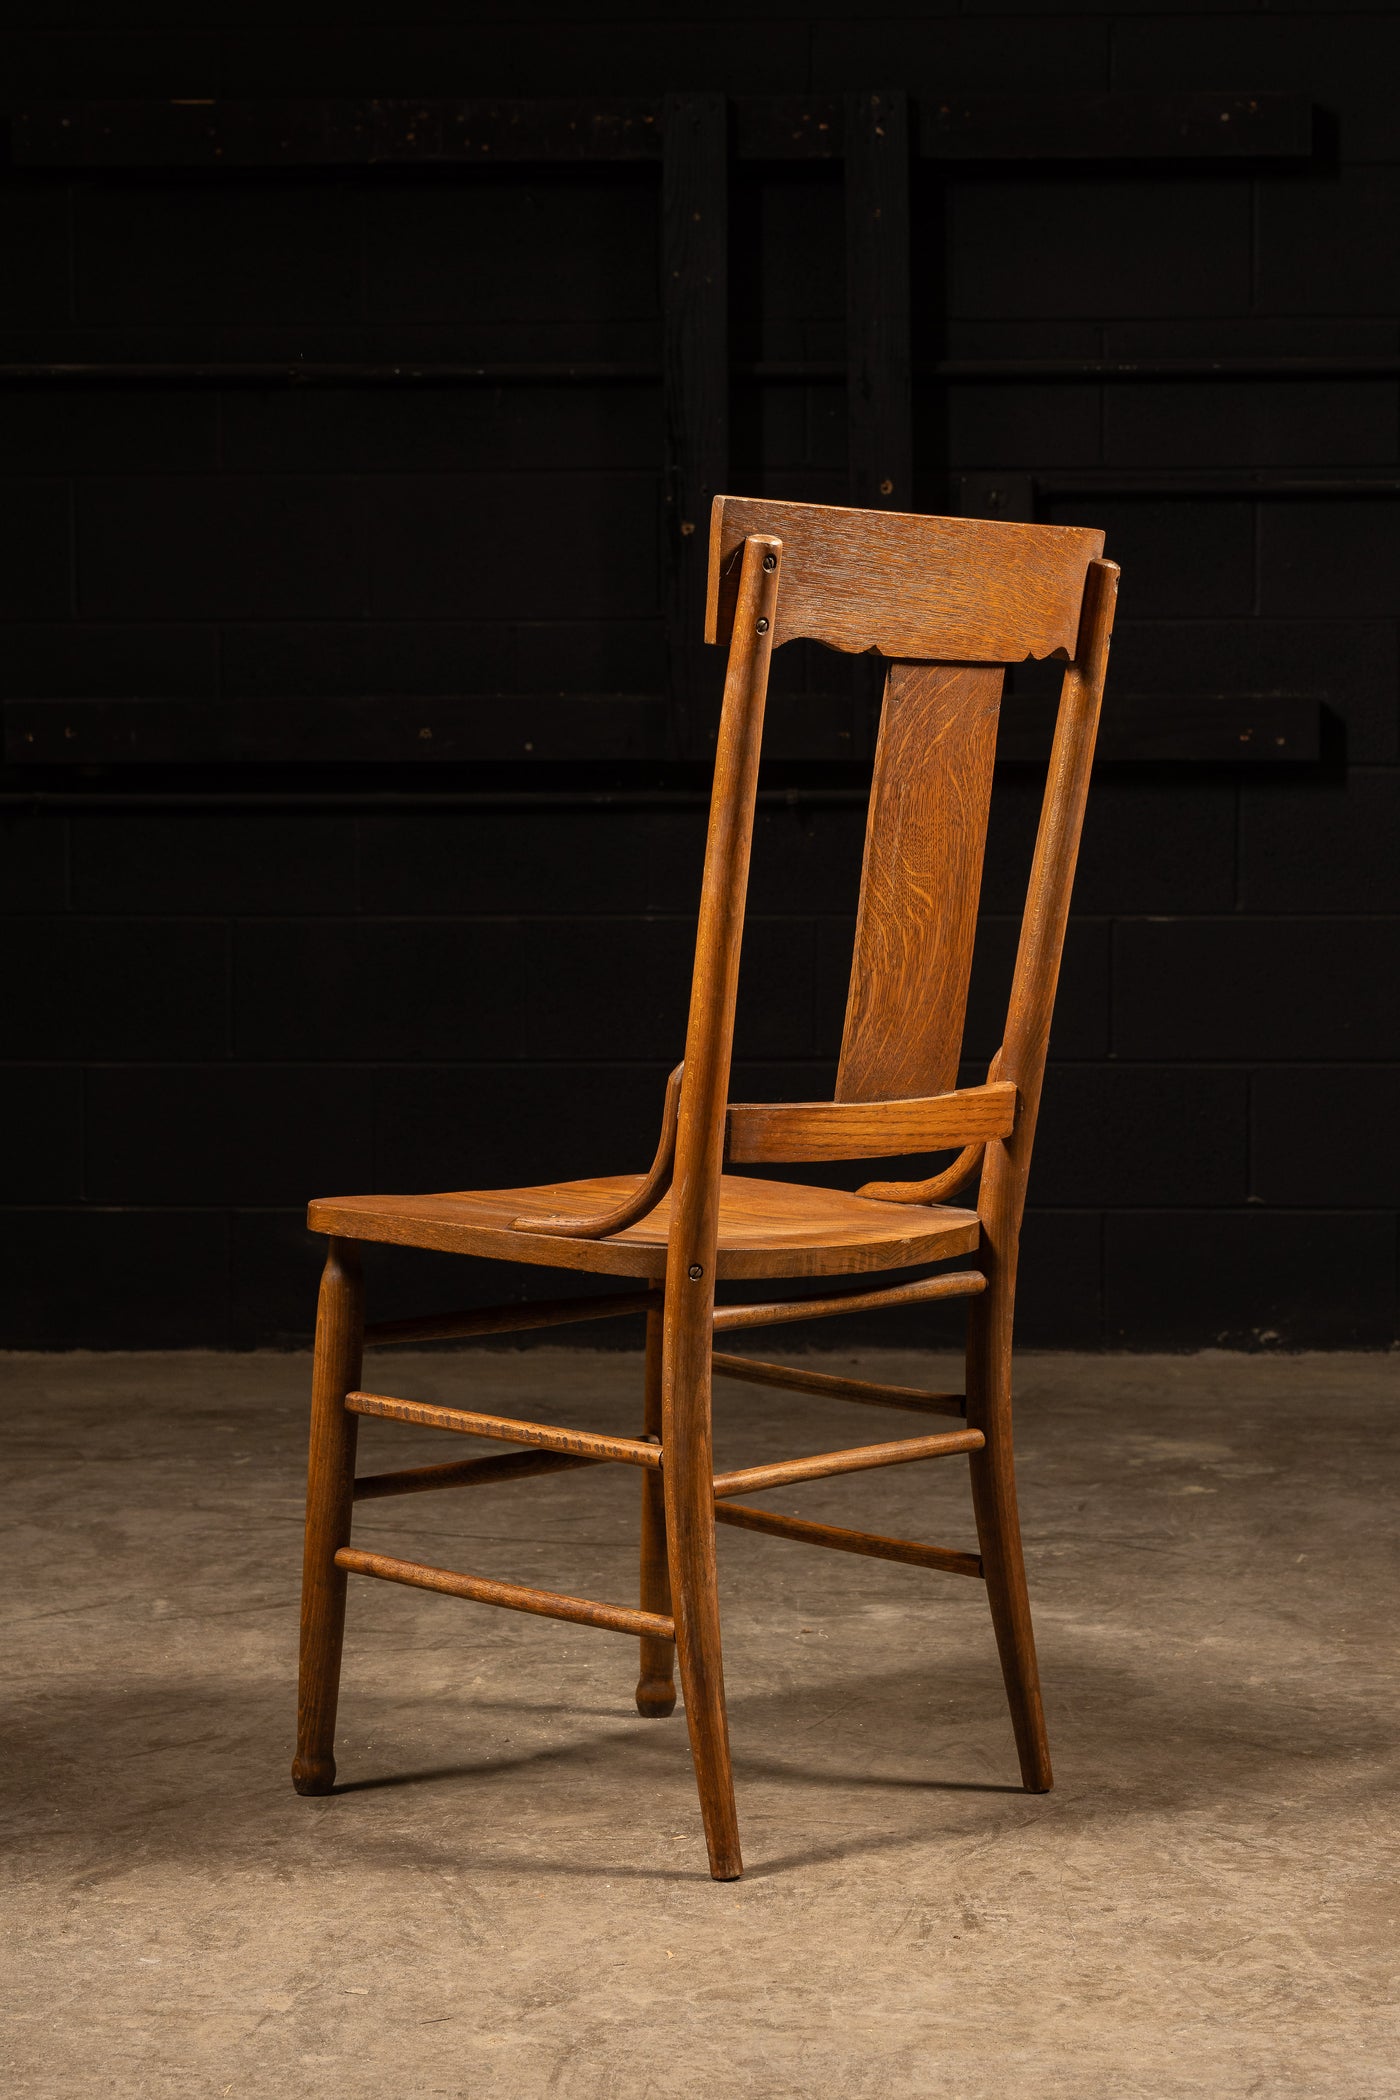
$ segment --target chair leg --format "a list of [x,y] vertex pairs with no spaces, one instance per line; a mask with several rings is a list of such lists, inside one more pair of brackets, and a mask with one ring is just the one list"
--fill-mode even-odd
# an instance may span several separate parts
[[697,1290],[690,1305],[682,1293],[668,1292],[664,1354],[664,1488],[668,1554],[682,1689],[712,1876],[717,1880],[738,1880],[742,1869],[724,1690],[717,1583],[710,1400],[712,1335],[710,1291]]
[[347,1576],[335,1566],[334,1554],[350,1540],[358,1417],[346,1410],[343,1397],[360,1382],[364,1300],[357,1244],[330,1239],[320,1290],[314,1361],[302,1599],[297,1751],[292,1770],[294,1788],[301,1795],[322,1795],[333,1791],[336,1770],[333,1752],[343,1637]]
[[[644,1470],[641,1480],[640,1603],[643,1610],[669,1615],[671,1611],[664,1490],[660,1472]],[[676,1705],[673,1641],[645,1635],[640,1640],[640,1675],[635,1694],[638,1712],[645,1717],[663,1718],[672,1714]],[[660,1438],[663,1425],[662,1388],[663,1313],[658,1293],[655,1308],[648,1313],[646,1333],[644,1435]]]
[[1025,1789],[1036,1792],[1049,1791],[1053,1783],[1022,1548],[1015,1481],[1011,1420],[1011,1307],[995,1279],[984,1297],[975,1301],[970,1313],[967,1377],[968,1424],[984,1430],[986,1448],[970,1455],[973,1502],[988,1596]]

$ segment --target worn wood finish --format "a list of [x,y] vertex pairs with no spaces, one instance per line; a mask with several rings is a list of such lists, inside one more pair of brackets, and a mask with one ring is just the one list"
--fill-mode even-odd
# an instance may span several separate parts
[[345,1397],[345,1408],[354,1414],[409,1422],[416,1425],[507,1442],[521,1443],[586,1459],[618,1462],[654,1468],[662,1464],[659,1447],[639,1439],[609,1436],[354,1390]]
[[965,1147],[951,1164],[936,1175],[923,1182],[872,1182],[863,1184],[857,1193],[872,1200],[912,1203],[931,1206],[940,1204],[964,1187],[978,1169],[986,1148],[984,1140]]
[[783,567],[783,548],[776,538],[754,536],[744,547],[718,742],[695,952],[667,1255],[663,1365],[663,1430],[666,1519],[681,1678],[712,1874],[717,1879],[738,1878],[742,1869],[725,1704],[718,1601],[712,1478],[711,1334],[722,1210],[724,1124],[767,684]]
[[[333,1783],[332,1732],[347,1570],[630,1633],[641,1642],[640,1710],[670,1711],[678,1659],[712,1873],[724,1880],[742,1871],[725,1708],[715,1557],[716,1522],[860,1554],[985,1577],[1026,1787],[1051,1784],[1018,1525],[1011,1447],[1010,1354],[1018,1236],[1102,688],[1117,571],[1096,556],[1096,534],[720,501],[716,511],[713,623],[731,638],[703,879],[684,1067],[672,1146],[666,1129],[650,1176],[603,1177],[533,1189],[327,1199],[311,1206],[312,1226],[332,1234],[318,1329],[308,1521],[298,1786],[323,1792]],[[958,649],[953,663],[899,663],[891,677],[870,817],[851,1005],[836,1104],[727,1105],[733,1027],[768,669],[774,642],[793,632],[909,657]],[[648,1308],[643,1436],[605,1436],[359,1391],[362,1317],[352,1241],[361,1237],[647,1279],[648,1291],[396,1323],[373,1330],[382,1342],[490,1332]],[[362,1500],[612,1461],[639,1467],[643,1494],[640,1608],[618,1607],[360,1552],[348,1546],[355,1418],[361,1412],[529,1446],[522,1454],[375,1476],[359,1484]],[[953,1090],[986,812],[999,661],[1070,649],[1003,1043],[983,1088]],[[714,1352],[717,1333],[960,1296],[971,1298],[966,1398],[788,1369]],[[731,1504],[739,1492],[967,1452],[981,1554],[970,1555]],[[714,1474],[710,1382],[715,1375],[967,1420],[953,1430]],[[921,1183],[870,1184],[859,1196],[723,1173],[726,1141],[755,1159],[962,1145],[954,1165]],[[977,1266],[823,1297],[715,1307],[716,1280],[904,1271],[965,1252]],[[743,518],[791,521],[793,541],[756,529],[746,538],[733,602],[724,534]],[[983,1165],[976,1213],[940,1200]]]
[[364,1347],[389,1346],[440,1340],[474,1338],[606,1318],[620,1317],[647,1311],[650,1302],[646,1292],[630,1292],[595,1298],[578,1297],[419,1317],[372,1324],[365,1328]]
[[[513,1221],[528,1205],[591,1217],[636,1189],[640,1176],[613,1176],[542,1187],[413,1196],[378,1195],[320,1199],[309,1207],[310,1228],[342,1236],[550,1266],[661,1279],[666,1273],[674,1191],[665,1196],[645,1218],[604,1240],[578,1239],[517,1231]],[[715,1263],[719,1279],[828,1276],[901,1268],[975,1251],[979,1237],[977,1214],[970,1210],[877,1204],[843,1192],[739,1176],[722,1177]]]
[[513,1229],[569,1237],[604,1238],[644,1218],[669,1189],[674,1161],[675,1143],[683,1065],[678,1065],[668,1078],[663,1104],[662,1125],[654,1161],[636,1189],[619,1203],[590,1216],[552,1215],[515,1219]]
[[977,1555],[809,1521],[723,1500],[716,1505],[716,1520],[725,1524],[797,1542],[982,1579],[982,1560]]
[[1004,1083],[912,1099],[842,1099],[832,1102],[730,1105],[727,1116],[725,1157],[734,1163],[846,1160],[941,1150],[956,1144],[1010,1134],[1016,1111],[1016,1088]]
[[716,1308],[713,1317],[713,1332],[718,1333],[753,1327],[789,1324],[815,1318],[904,1306],[981,1293],[986,1287],[986,1279],[980,1271],[944,1274],[907,1284],[861,1293],[833,1295],[817,1299],[782,1301]]
[[345,1394],[360,1376],[363,1323],[363,1288],[358,1247],[331,1239],[320,1285],[314,1361],[301,1610],[297,1745],[292,1771],[294,1789],[302,1795],[329,1794],[335,1782],[334,1742],[347,1588],[335,1554],[350,1540],[357,1422],[344,1406]]
[[984,1440],[981,1430],[970,1428],[911,1439],[902,1439],[735,1470],[713,1477],[713,1493],[717,1499],[744,1492],[756,1492],[791,1483],[981,1450]]
[[979,1195],[987,1292],[974,1304],[969,1324],[967,1368],[968,1421],[984,1430],[986,1446],[971,1462],[974,1507],[992,1614],[1024,1783],[1032,1791],[1046,1791],[1053,1783],[1023,1559],[1014,1473],[1011,1397],[1012,1330],[1019,1237],[1055,994],[1091,768],[1115,607],[1118,569],[1096,560],[1090,572],[1076,662],[1065,675],[998,1071],[1019,1088],[1023,1109],[1012,1137],[988,1147]]
[[543,1450],[532,1450],[472,1460],[436,1464],[382,1474],[360,1476],[354,1482],[354,1499],[357,1503],[456,1487],[501,1484],[606,1462],[590,1456]]
[[711,528],[706,640],[726,643],[733,632],[740,550],[749,534],[776,534],[784,545],[784,580],[773,645],[807,636],[844,651],[953,663],[1003,664],[1074,653],[1087,564],[1102,553],[1103,533],[1084,528],[1031,526],[973,519],[859,511],[757,498],[716,497]]
[[634,1609],[445,1570],[384,1555],[344,1549],[336,1555],[336,1565],[341,1570],[466,1599],[635,1636],[666,1638],[673,1632],[670,1619]]
[[[872,1102],[943,1093],[955,1085],[961,1049],[994,765],[1002,671],[992,667],[954,669],[898,664],[888,674],[870,799],[850,987],[836,1088],[839,1102]],[[955,1131],[949,1143],[993,1132]]]
[[[664,1485],[658,1472],[648,1470],[641,1477],[640,1602],[643,1609],[668,1618],[673,1615],[667,1547]],[[676,1702],[674,1640],[644,1635],[640,1645],[640,1673],[635,1695],[638,1712],[645,1717],[664,1718],[673,1713]],[[643,1436],[660,1442],[664,1423],[663,1384],[664,1302],[658,1290],[647,1322],[644,1391]]]
[[965,1405],[964,1395],[875,1383],[717,1352],[712,1353],[713,1374],[741,1382],[805,1392],[859,1403],[929,1414],[963,1416]]

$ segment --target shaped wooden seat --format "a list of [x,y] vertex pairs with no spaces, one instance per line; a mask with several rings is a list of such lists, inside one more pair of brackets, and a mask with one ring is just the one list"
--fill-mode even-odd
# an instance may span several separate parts
[[[1011,1434],[1011,1345],[1019,1234],[1071,888],[1093,754],[1118,575],[1094,531],[864,512],[721,496],[712,515],[707,640],[729,645],[684,1058],[667,1087],[656,1154],[649,1171],[503,1190],[318,1199],[309,1222],[330,1239],[319,1304],[313,1386],[295,1786],[307,1794],[330,1792],[347,1578],[356,1575],[631,1635],[641,1642],[637,1710],[657,1718],[673,1711],[678,1660],[712,1875],[741,1873],[716,1590],[716,1524],[985,1582],[1025,1787],[1038,1792],[1052,1784],[1018,1526]],[[874,768],[848,1007],[833,1101],[731,1104],[729,1076],[760,746],[771,649],[796,637],[890,658]],[[635,1467],[642,1487],[639,1605],[583,1598],[361,1550],[350,1544],[354,1502],[511,1482],[600,1463]],[[639,1434],[621,1437],[360,1389],[364,1346],[483,1335],[644,1313],[647,1321]],[[1002,1044],[982,1086],[957,1088],[1004,666],[1049,655],[1067,664]],[[944,1299],[968,1300],[966,1393],[889,1386],[716,1353],[716,1337],[738,1329]],[[632,1279],[636,1288],[366,1325],[357,1242],[368,1240]],[[957,1420],[919,1435],[714,1472],[710,1406],[712,1375]],[[978,1550],[915,1543],[736,1502],[734,1496],[936,1458],[968,1463]],[[355,1479],[355,1437],[362,1414],[525,1448]],[[854,1160],[953,1150],[957,1157],[921,1181],[871,1181],[855,1194],[725,1172],[727,1165]],[[716,1304],[718,1281],[859,1278],[833,1290]],[[975,1209],[949,1202],[977,1181]]]
[[[664,1194],[649,1215],[606,1239],[564,1238],[518,1230],[514,1220],[535,1210],[587,1217],[639,1189],[644,1176],[624,1175],[520,1189],[411,1196],[361,1196],[317,1200],[309,1208],[311,1229],[351,1240],[374,1240],[477,1256],[636,1277],[664,1278],[672,1198]],[[879,1201],[848,1193],[728,1174],[721,1180],[716,1250],[717,1278],[771,1278],[831,1275],[908,1267],[974,1251],[980,1240],[977,1212]]]

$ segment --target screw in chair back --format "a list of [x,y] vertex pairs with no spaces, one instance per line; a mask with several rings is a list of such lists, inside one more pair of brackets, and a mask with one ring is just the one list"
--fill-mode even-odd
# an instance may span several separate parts
[[[1017,1514],[1011,1439],[1011,1341],[1019,1229],[1104,678],[1118,571],[1102,559],[1102,533],[717,497],[712,522],[706,640],[729,644],[684,1059],[667,1087],[658,1152],[649,1173],[522,1189],[321,1200],[309,1220],[330,1239],[318,1320],[304,1582],[297,1788],[329,1792],[347,1574],[357,1573],[639,1636],[638,1710],[661,1718],[674,1708],[673,1655],[678,1659],[712,1873],[725,1880],[742,1872],[725,1706],[716,1577],[716,1522],[985,1580],[1025,1787],[1043,1792],[1051,1783]],[[888,659],[840,1064],[832,1102],[734,1105],[727,1094],[764,706],[772,649],[799,637]],[[630,1463],[642,1471],[641,1603],[637,1610],[367,1553],[349,1545],[353,1502],[601,1463]],[[359,1390],[364,1344],[506,1331],[644,1310],[648,1317],[642,1436],[599,1436]],[[1005,666],[1052,656],[1067,663],[1002,1043],[983,1086],[956,1088]],[[715,1353],[715,1336],[736,1329],[957,1296],[969,1301],[966,1394],[886,1387]],[[364,1327],[357,1241],[369,1239],[646,1279],[644,1290]],[[955,1429],[715,1475],[710,1400],[713,1370],[759,1383],[959,1419]],[[786,1517],[733,1498],[808,1478],[966,1454],[980,1550],[974,1554]],[[522,1452],[354,1479],[354,1431],[362,1413],[525,1445]],[[888,1157],[956,1148],[954,1164],[923,1182],[871,1182],[854,1195],[726,1173],[743,1164]],[[971,1265],[852,1292],[716,1307],[715,1281],[923,1270],[961,1254]],[[975,1211],[948,1203],[981,1170]]]

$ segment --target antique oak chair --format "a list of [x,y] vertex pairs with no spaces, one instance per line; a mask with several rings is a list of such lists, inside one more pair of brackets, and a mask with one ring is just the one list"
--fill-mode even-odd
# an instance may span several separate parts
[[[315,1345],[295,1787],[305,1795],[329,1792],[348,1574],[362,1575],[640,1636],[639,1711],[670,1714],[676,1653],[713,1876],[742,1873],[722,1673],[715,1523],[981,1579],[986,1586],[1026,1789],[1052,1786],[1020,1540],[1012,1459],[1010,1363],[1018,1239],[1065,926],[1095,740],[1117,582],[1099,532],[717,497],[712,517],[706,639],[729,644],[684,1058],[667,1086],[657,1155],[649,1172],[487,1192],[333,1198],[311,1203],[309,1225],[329,1237]],[[765,699],[772,648],[799,637],[889,659],[869,812],[851,983],[834,1101],[749,1106],[728,1102],[732,1035]],[[361,1551],[350,1544],[354,1500],[510,1480],[611,1461],[642,1472],[640,1608],[597,1602]],[[643,1311],[647,1314],[643,1418],[637,1437],[593,1434],[362,1391],[362,1345],[489,1334]],[[1067,660],[1002,1045],[983,1085],[956,1088],[992,778],[1003,667],[1030,657]],[[847,1312],[967,1298],[966,1396],[889,1387],[714,1353],[715,1334]],[[965,1452],[980,1550],[976,1555],[795,1519],[732,1499],[800,1480]],[[364,1326],[357,1242],[367,1240],[616,1275],[641,1286],[606,1295]],[[714,1475],[712,1461],[711,1370],[733,1378],[957,1419],[950,1429]],[[524,1450],[355,1479],[356,1429],[365,1414],[526,1446]],[[873,1182],[853,1194],[727,1172],[743,1164],[856,1160],[957,1149],[957,1160],[925,1182]],[[715,1306],[716,1280],[827,1277],[923,1270],[961,1255],[964,1265],[876,1286],[776,1302]],[[948,1203],[981,1169],[975,1209]]]

